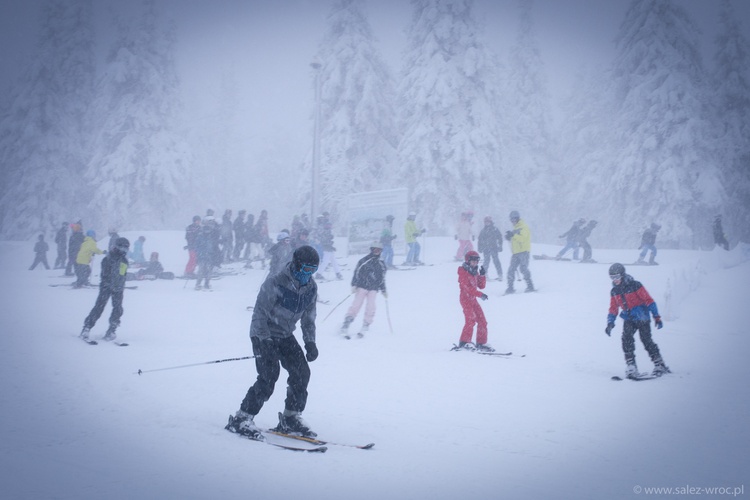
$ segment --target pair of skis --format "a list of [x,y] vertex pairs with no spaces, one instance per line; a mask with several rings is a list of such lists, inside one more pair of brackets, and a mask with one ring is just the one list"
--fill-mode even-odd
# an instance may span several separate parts
[[519,355],[515,355],[511,352],[486,351],[478,349],[475,347],[468,348],[459,347],[458,345],[454,344],[450,351],[462,351],[471,352],[482,355],[489,356],[503,357],[507,358],[512,357],[525,357],[525,354]]
[[624,377],[624,378],[616,375],[611,377],[611,380],[616,381],[630,380],[637,381],[653,380],[661,377],[661,375],[655,375],[644,373],[640,373],[638,374],[632,375]]
[[[94,346],[99,344],[97,341],[86,338],[85,338],[79,336],[80,339],[87,344],[90,345]],[[124,343],[113,341],[112,340],[112,344],[117,346],[120,347],[126,347],[130,345],[128,343]],[[105,342],[109,342],[111,341],[107,341]]]
[[[325,453],[328,449],[328,445],[347,447],[365,450],[373,448],[375,444],[373,443],[362,445],[339,443],[322,440],[316,438],[284,433],[274,429],[267,429],[262,432],[259,437],[255,438],[247,436],[241,436],[251,440],[261,442],[282,449],[312,453]],[[268,439],[269,435],[276,436],[289,440],[294,440],[301,441],[309,446],[302,445],[282,444]],[[232,422],[233,417],[229,415],[229,422]]]

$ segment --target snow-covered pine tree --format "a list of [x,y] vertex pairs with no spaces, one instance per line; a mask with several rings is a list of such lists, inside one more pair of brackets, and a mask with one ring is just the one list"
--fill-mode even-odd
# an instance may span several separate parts
[[564,178],[557,159],[554,140],[551,131],[553,125],[550,96],[548,91],[544,65],[532,16],[533,0],[519,0],[520,15],[516,40],[511,48],[502,107],[505,111],[503,118],[506,123],[504,138],[507,168],[504,179],[504,185],[500,194],[506,205],[521,211],[523,217],[532,227],[535,240],[550,241],[552,236],[559,233],[554,214],[569,203],[566,190],[561,188]]
[[750,46],[741,29],[740,22],[730,1],[723,0],[720,11],[720,30],[716,40],[712,86],[715,92],[715,119],[717,124],[714,128],[717,135],[716,152],[721,159],[721,166],[724,177],[724,184],[729,198],[723,212],[724,218],[724,228],[731,241],[741,241],[750,242]]
[[604,69],[598,66],[582,67],[574,80],[570,93],[561,106],[562,118],[559,124],[559,150],[560,162],[557,168],[566,174],[555,192],[565,203],[555,204],[559,226],[557,236],[568,228],[571,222],[581,217],[600,222],[589,243],[602,242],[603,228],[609,225],[619,226],[620,220],[602,220],[603,211],[611,202],[611,194],[601,187],[611,175],[614,139],[611,119],[613,115],[611,94]]
[[478,213],[492,213],[505,192],[503,164],[500,139],[498,105],[493,101],[497,93],[493,87],[498,80],[493,67],[493,57],[481,39],[481,30],[472,13],[472,0],[412,0],[413,14],[407,34],[408,38],[399,93],[398,107],[402,134],[399,146],[399,177],[403,185],[409,188],[412,209],[418,212],[419,220],[435,232],[448,231],[451,235],[459,213],[471,208]]
[[725,197],[716,160],[710,153],[709,122],[706,111],[707,98],[703,65],[699,48],[697,29],[684,8],[671,0],[634,0],[627,11],[619,31],[616,44],[617,50],[612,72],[616,107],[612,122],[618,133],[618,154],[613,158],[611,176],[602,187],[611,195],[605,220],[621,222],[607,225],[601,231],[610,231],[609,240],[622,245],[637,244],[640,229],[655,221],[662,226],[659,240],[663,246],[693,247],[707,243],[710,238],[709,228],[712,215],[722,206]]
[[120,24],[118,38],[107,58],[105,72],[98,84],[95,110],[97,123],[93,155],[85,175],[89,192],[89,214],[100,228],[113,225],[119,228],[160,229],[182,225],[185,217],[184,206],[193,191],[191,183],[192,152],[177,125],[181,107],[179,84],[174,61],[174,27],[164,30],[157,22],[160,18],[154,0],[145,0],[141,22],[134,28]]
[[6,239],[20,239],[59,228],[60,222],[84,217],[86,197],[81,190],[81,179],[89,152],[87,140],[90,133],[87,121],[87,109],[92,99],[95,74],[92,11],[92,0],[47,0],[42,6],[40,31],[36,53],[13,90],[9,106],[0,119],[0,163],[4,172],[0,179],[0,234]]
[[[321,83],[320,140],[321,145],[319,170],[320,188],[318,210],[330,212],[334,222],[341,214],[342,202],[351,193],[375,190],[393,186],[393,171],[395,166],[397,141],[394,108],[395,90],[391,73],[382,60],[365,11],[363,0],[336,0],[327,19],[327,30],[316,56],[321,63],[319,78]],[[304,169],[310,173],[311,161],[311,157],[305,160]],[[306,181],[310,175],[302,175]]]

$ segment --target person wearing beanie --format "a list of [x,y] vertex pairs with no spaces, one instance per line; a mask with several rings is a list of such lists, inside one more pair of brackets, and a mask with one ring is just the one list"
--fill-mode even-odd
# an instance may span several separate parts
[[[257,380],[248,390],[235,415],[231,415],[225,429],[251,439],[264,440],[263,434],[254,422],[254,418],[272,395],[282,367],[288,372],[285,405],[283,413],[279,413],[279,424],[274,430],[278,432],[312,438],[316,436],[301,416],[306,407],[311,370],[308,363],[316,360],[319,354],[316,345],[316,320],[317,285],[313,277],[318,268],[320,260],[317,251],[310,246],[306,245],[294,250],[292,261],[279,273],[269,274],[262,285],[253,308],[250,335],[257,373]],[[298,321],[301,327],[304,352],[294,334]]]
[[120,320],[123,314],[123,297],[128,265],[127,255],[130,245],[128,239],[121,237],[116,240],[115,245],[102,261],[101,268],[101,279],[99,287],[99,293],[94,306],[84,321],[84,325],[80,335],[81,340],[94,345],[97,342],[89,339],[90,330],[95,326],[110,298],[112,302],[112,310],[109,320],[109,327],[102,340],[111,341],[117,337],[115,331],[120,324]]

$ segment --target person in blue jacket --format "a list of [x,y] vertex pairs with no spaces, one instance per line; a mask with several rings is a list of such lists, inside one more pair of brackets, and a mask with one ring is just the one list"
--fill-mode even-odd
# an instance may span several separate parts
[[642,284],[626,273],[625,267],[618,262],[610,266],[609,273],[613,286],[610,293],[610,305],[605,332],[609,337],[615,325],[615,321],[618,314],[624,320],[622,336],[622,346],[626,363],[626,377],[630,378],[637,377],[639,374],[635,359],[635,332],[638,331],[642,342],[654,365],[653,375],[659,376],[671,372],[663,360],[658,346],[652,339],[650,321],[650,315],[653,315],[654,323],[657,329],[661,329],[663,325],[656,303]]

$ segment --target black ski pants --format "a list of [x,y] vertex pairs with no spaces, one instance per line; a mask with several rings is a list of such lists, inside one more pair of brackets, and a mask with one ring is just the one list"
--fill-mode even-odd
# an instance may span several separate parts
[[285,410],[300,412],[305,410],[308,393],[307,389],[310,378],[310,370],[304,352],[294,336],[261,340],[256,337],[251,337],[257,373],[256,383],[250,388],[241,404],[240,409],[251,415],[257,415],[265,403],[272,395],[282,367],[288,372],[287,386],[287,394],[285,402]]
[[37,265],[41,263],[45,268],[45,269],[49,270],[50,268],[47,260],[46,253],[37,253],[35,258],[29,270],[34,270]]
[[112,299],[112,311],[109,320],[110,328],[114,329],[118,327],[124,311],[123,306],[123,290],[113,291],[109,288],[104,287],[100,287],[99,294],[95,304],[90,313],[86,318],[84,322],[84,327],[91,329],[96,323],[101,316],[106,305],[110,298]]
[[629,364],[635,362],[635,333],[638,331],[642,343],[652,362],[656,363],[662,360],[658,346],[652,339],[650,321],[633,321],[625,320],[622,335],[622,346],[626,362]]

